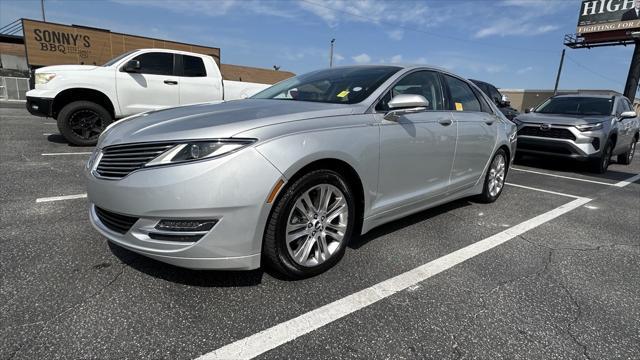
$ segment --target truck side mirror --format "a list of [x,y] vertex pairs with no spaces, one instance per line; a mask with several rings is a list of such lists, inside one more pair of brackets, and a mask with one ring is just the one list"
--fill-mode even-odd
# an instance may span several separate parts
[[125,72],[134,73],[138,72],[141,68],[140,61],[138,60],[129,60],[123,67],[123,71]]

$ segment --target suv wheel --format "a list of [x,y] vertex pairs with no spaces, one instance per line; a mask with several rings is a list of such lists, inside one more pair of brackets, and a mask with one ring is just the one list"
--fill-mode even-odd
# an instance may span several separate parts
[[593,172],[599,173],[601,174],[606,172],[610,163],[611,155],[612,157],[613,144],[611,140],[607,140],[607,142],[602,152],[600,157],[594,159],[592,163],[592,168]]
[[636,139],[634,138],[631,143],[628,149],[625,153],[618,155],[617,160],[618,163],[628,165],[632,162],[636,147]]
[[315,170],[303,176],[288,188],[274,206],[265,231],[263,254],[266,261],[272,268],[289,278],[299,279],[316,275],[325,271],[333,266],[340,260],[351,237],[356,219],[355,202],[352,192],[347,183],[338,173],[328,170]]
[[75,145],[86,146],[91,146],[96,144],[100,134],[113,120],[108,111],[101,106],[95,103],[87,101],[76,101],[68,104],[62,108],[57,118],[58,129],[68,142]]

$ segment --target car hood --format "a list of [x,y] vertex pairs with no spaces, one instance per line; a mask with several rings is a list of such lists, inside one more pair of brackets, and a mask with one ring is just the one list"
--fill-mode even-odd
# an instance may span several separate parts
[[37,69],[35,73],[47,73],[69,71],[82,71],[93,70],[101,67],[92,65],[57,65],[53,66],[49,66]]
[[127,118],[117,122],[108,128],[100,138],[99,147],[125,143],[194,139],[223,138],[232,137],[236,134],[259,127],[267,126],[279,123],[324,117],[346,115],[354,113],[357,109],[349,105],[280,100],[248,99],[216,103],[209,103],[184,106],[149,112]]
[[543,123],[559,125],[568,125],[573,126],[577,125],[603,122],[609,120],[612,116],[604,115],[597,115],[592,116],[576,115],[547,114],[537,113],[530,113],[528,114],[522,114],[517,116],[517,121],[529,123]]

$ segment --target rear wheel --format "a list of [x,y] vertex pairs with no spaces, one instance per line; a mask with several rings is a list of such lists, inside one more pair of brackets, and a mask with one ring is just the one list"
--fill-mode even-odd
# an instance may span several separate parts
[[605,147],[603,148],[601,156],[593,160],[591,166],[593,172],[602,174],[606,172],[608,168],[612,154],[613,148],[613,144],[611,140],[607,140]]
[[323,272],[333,266],[340,260],[351,237],[356,217],[354,196],[346,181],[336,172],[329,170],[315,170],[303,176],[290,186],[274,206],[267,225],[264,240],[264,258],[272,268],[289,278],[303,278],[313,276]]
[[113,120],[108,111],[101,106],[95,103],[87,101],[76,101],[70,103],[63,107],[57,117],[58,129],[68,142],[75,145],[88,146],[95,145],[100,134]]
[[508,166],[508,160],[506,153],[503,149],[499,149],[494,156],[485,177],[485,181],[482,194],[478,196],[478,200],[485,203],[495,202],[500,195],[504,187]]
[[636,138],[634,138],[629,146],[628,150],[625,153],[618,155],[617,160],[618,163],[627,165],[631,164],[631,163],[633,159],[636,147],[636,142],[637,142]]

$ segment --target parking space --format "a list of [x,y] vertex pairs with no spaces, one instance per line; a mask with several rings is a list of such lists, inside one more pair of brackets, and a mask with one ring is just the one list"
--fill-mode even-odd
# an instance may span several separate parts
[[53,121],[33,117],[21,109],[0,108],[0,286],[0,358],[114,358],[232,358],[243,357],[308,359],[313,358],[541,358],[632,358],[640,352],[640,286],[635,278],[640,271],[640,161],[628,166],[613,164],[606,175],[589,174],[583,165],[562,161],[525,158],[508,174],[508,185],[498,202],[487,205],[464,199],[380,227],[351,243],[343,260],[327,273],[304,281],[286,281],[267,270],[244,272],[190,271],[154,261],[110,244],[89,225],[82,168],[93,148],[69,146],[62,140]]

